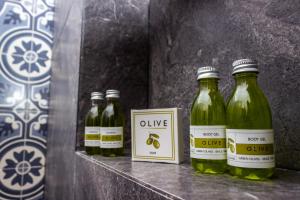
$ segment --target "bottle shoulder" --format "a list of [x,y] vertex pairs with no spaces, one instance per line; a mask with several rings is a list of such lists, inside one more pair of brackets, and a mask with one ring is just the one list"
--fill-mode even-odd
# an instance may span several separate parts
[[206,106],[225,106],[225,103],[223,98],[219,91],[215,90],[217,91],[205,90],[201,90],[194,99],[193,103],[192,104],[192,109],[194,108],[201,109],[201,107],[206,108],[208,107]]
[[269,103],[267,99],[262,90],[258,87],[239,86],[234,89],[233,93],[229,99],[227,104],[227,108],[234,107],[238,107],[242,108],[247,109],[258,107],[260,107],[260,109],[269,109]]
[[266,97],[260,88],[256,86],[254,87],[248,87],[241,85],[243,86],[236,87],[232,95],[228,101],[226,110],[227,120],[227,124],[229,128],[236,128],[257,129],[267,129],[272,128],[272,119],[271,110],[268,101]]
[[123,112],[121,107],[120,104],[112,103],[107,105],[106,105],[103,110],[102,115],[104,114],[105,115],[113,115],[118,114]]
[[120,105],[121,104],[116,104],[110,103],[112,104],[107,104],[107,105],[104,109],[101,116],[101,125],[104,126],[110,127],[119,126],[123,126],[124,122],[124,114]]
[[93,120],[97,120],[101,118],[101,115],[104,108],[102,107],[104,106],[92,106],[88,112],[87,113],[85,117],[85,120],[88,121]]
[[191,112],[191,125],[224,125],[226,120],[225,107],[224,99],[220,93],[220,92],[216,91],[200,91],[198,95],[196,96],[192,105]]

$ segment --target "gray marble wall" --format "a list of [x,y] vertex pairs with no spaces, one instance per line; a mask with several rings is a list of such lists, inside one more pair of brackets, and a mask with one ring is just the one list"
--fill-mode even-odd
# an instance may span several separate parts
[[78,135],[83,134],[84,128],[84,117],[90,107],[90,93],[94,91],[100,91],[104,92],[108,89],[118,89],[121,93],[121,102],[125,111],[127,128],[125,132],[125,146],[130,149],[130,131],[129,127],[130,121],[130,108],[146,108],[148,99],[148,51],[149,47],[148,30],[148,12],[149,0],[138,1],[126,0],[86,0],[84,12],[84,31],[83,35],[79,90],[78,131]]
[[[98,175],[94,174],[95,164],[80,161],[74,152],[79,144],[78,139],[76,144],[76,133],[82,133],[83,121],[84,116],[90,104],[90,92],[97,90],[104,91],[111,88],[121,90],[121,103],[122,103],[128,119],[130,108],[147,108],[148,94],[148,57],[149,53],[148,22],[148,16],[149,0],[142,1],[122,0],[69,0],[67,1],[58,1],[56,7],[55,26],[55,35],[52,77],[49,128],[47,160],[46,169],[46,199],[79,199],[83,196],[92,199],[96,196],[105,197],[106,193],[98,193],[99,185],[95,186],[91,196],[87,196],[86,190],[80,190],[87,182],[82,180],[84,176],[87,181],[104,174],[109,176],[100,180],[101,184],[108,179],[119,178],[104,171],[99,170]],[[129,120],[127,120],[126,147],[130,149],[130,141]],[[125,198],[126,194],[122,192],[116,193],[113,189],[111,198],[115,198],[114,194]],[[136,185],[131,185],[133,190],[145,190]],[[106,184],[106,189],[113,188],[114,182]],[[119,190],[127,189],[124,187]]]
[[75,162],[76,129],[77,121],[78,86],[79,74],[80,53],[81,31],[81,21],[82,0],[75,0],[73,1],[58,1],[55,18],[56,34],[53,50],[53,62],[52,75],[51,94],[50,104],[48,142],[49,148],[47,151],[46,174],[46,199],[74,199],[74,187],[75,183],[74,176],[76,167]]
[[151,46],[150,67],[150,107],[184,107],[185,146],[187,155],[189,150],[188,133],[190,107],[198,86],[196,79],[196,71],[199,66],[212,65],[218,67],[221,74],[220,89],[226,100],[232,91],[234,84],[231,74],[233,60],[248,57],[257,59],[260,65],[259,83],[269,100],[273,113],[273,124],[276,135],[276,146],[277,166],[292,169],[300,169],[300,126],[298,122],[300,115],[300,6],[299,0],[257,0],[253,1],[243,0],[191,0],[187,1],[181,0],[152,0],[150,4],[150,42]]

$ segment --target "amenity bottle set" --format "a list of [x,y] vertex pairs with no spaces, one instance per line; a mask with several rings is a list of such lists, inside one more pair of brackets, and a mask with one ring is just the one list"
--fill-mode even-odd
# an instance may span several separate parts
[[193,103],[191,112],[190,131],[191,163],[194,169],[199,172],[212,174],[221,173],[228,171],[231,175],[246,179],[261,180],[268,178],[272,176],[275,168],[274,145],[274,135],[272,127],[271,111],[267,100],[257,82],[258,64],[254,60],[248,59],[243,59],[233,62],[233,74],[235,81],[235,87],[226,107],[218,88],[218,82],[219,78],[218,71],[213,67],[203,67],[198,69],[198,78],[200,86],[198,94]]
[[90,110],[86,116],[85,123],[85,149],[88,155],[95,155],[112,156],[118,156],[123,155],[124,147],[124,136],[123,132],[124,126],[124,115],[120,103],[119,104],[120,92],[117,90],[106,90],[106,106],[104,106],[104,95],[100,92],[93,92],[91,95],[92,106]]
[[[219,72],[213,67],[203,67],[198,69],[199,91],[193,103],[191,111],[190,128],[190,151],[192,166],[197,172],[213,174],[229,172],[232,175],[247,179],[260,180],[268,178],[272,176],[275,168],[274,147],[274,135],[272,127],[271,111],[267,100],[257,83],[258,66],[256,61],[249,59],[236,60],[233,64],[233,74],[236,84],[233,92],[226,106],[218,88]],[[99,92],[94,92],[91,94],[92,106],[86,117],[85,126],[85,146],[87,154],[101,154],[104,156],[119,156],[123,154],[124,148],[124,116],[119,101],[120,93],[116,90],[106,90],[106,108],[103,104],[104,100],[103,94]]]

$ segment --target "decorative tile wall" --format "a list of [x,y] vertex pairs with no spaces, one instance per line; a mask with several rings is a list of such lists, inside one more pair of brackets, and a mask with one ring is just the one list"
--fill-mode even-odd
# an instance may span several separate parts
[[54,8],[54,0],[0,0],[0,199],[44,199],[45,156],[46,150],[49,93],[50,76],[54,21],[53,22]]

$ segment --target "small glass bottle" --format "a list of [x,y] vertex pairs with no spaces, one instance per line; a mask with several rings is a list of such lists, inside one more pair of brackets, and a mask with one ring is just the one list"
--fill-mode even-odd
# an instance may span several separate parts
[[120,96],[120,92],[117,90],[107,90],[106,93],[107,105],[102,113],[101,120],[101,130],[100,128],[101,136],[101,151],[103,156],[110,156],[110,157],[123,155],[124,149],[124,122],[125,124],[124,116],[119,100]]
[[193,168],[198,172],[212,174],[223,173],[227,170],[226,157],[226,137],[225,133],[226,125],[225,103],[218,89],[218,82],[219,78],[218,71],[213,67],[202,67],[198,69],[198,78],[200,86],[198,93],[192,105],[191,113],[190,134],[190,138],[191,160]]
[[227,137],[227,155],[230,174],[242,178],[254,180],[262,180],[270,177],[273,175],[275,166],[274,145],[274,135],[272,127],[272,122],[271,111],[267,100],[257,82],[258,65],[256,61],[249,59],[242,59],[233,62],[233,75],[235,79],[235,87],[232,95],[227,104],[227,127],[226,131]]
[[103,104],[104,102],[103,93],[99,92],[92,92],[91,95],[92,106],[88,113],[87,114],[85,120],[85,138],[84,136],[85,144],[85,150],[87,154],[91,155],[95,154],[99,154],[101,153],[100,148],[100,132],[101,118],[101,114],[103,110]]

